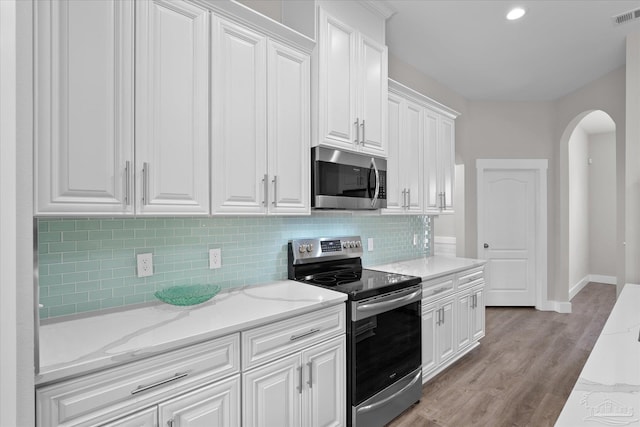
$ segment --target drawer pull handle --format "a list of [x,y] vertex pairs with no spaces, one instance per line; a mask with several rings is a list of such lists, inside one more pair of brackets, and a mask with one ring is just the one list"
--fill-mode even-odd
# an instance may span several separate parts
[[303,367],[301,366],[300,365],[297,369],[299,373],[299,385],[298,390],[301,395],[303,391]]
[[152,384],[146,385],[142,385],[138,386],[135,390],[131,391],[131,394],[134,395],[151,389],[183,378],[189,375],[188,371],[183,373],[177,373],[173,376],[169,378],[162,380]]
[[297,335],[293,335],[290,337],[290,341],[294,341],[319,332],[320,332],[320,329],[318,328],[314,328],[310,330],[309,331],[302,334]]
[[439,288],[433,291],[434,294],[440,293],[448,289],[445,287],[442,288]]

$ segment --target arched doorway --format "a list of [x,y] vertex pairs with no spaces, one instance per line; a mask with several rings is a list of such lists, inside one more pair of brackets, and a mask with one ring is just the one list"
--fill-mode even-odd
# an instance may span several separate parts
[[560,199],[561,219],[561,245],[562,257],[560,279],[566,286],[566,295],[568,302],[590,281],[615,284],[616,280],[616,135],[615,122],[606,112],[599,110],[583,112],[572,120],[565,130],[561,143],[561,195]]

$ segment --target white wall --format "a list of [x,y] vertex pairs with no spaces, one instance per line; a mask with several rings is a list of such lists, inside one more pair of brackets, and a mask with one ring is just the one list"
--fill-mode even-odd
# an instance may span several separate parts
[[16,281],[17,274],[16,261],[16,212],[15,208],[16,190],[16,111],[16,1],[1,1],[0,6],[0,236],[0,315],[0,413],[2,417],[1,424],[9,426],[17,424],[17,399],[16,392],[19,379],[15,368],[17,364],[17,334]]
[[625,125],[626,121],[625,110],[625,66],[616,70],[562,98],[555,101],[555,117],[554,130],[556,169],[559,183],[552,201],[556,208],[553,214],[557,232],[551,241],[556,249],[556,275],[549,278],[553,283],[554,298],[559,301],[569,301],[569,295],[569,219],[568,196],[569,192],[568,163],[568,141],[571,134],[582,118],[592,111],[601,110],[605,112],[612,118],[616,125],[616,241],[615,245],[616,263],[616,273],[618,284],[624,283],[625,277],[625,207]]
[[589,152],[589,143],[588,136],[579,124],[572,134],[568,144],[569,154],[569,186],[570,190],[569,197],[569,281],[571,288],[578,285],[590,274],[589,259],[589,170],[588,166]]
[[588,135],[589,145],[589,156],[593,162],[588,166],[589,172],[589,271],[590,275],[606,276],[615,278],[616,273],[616,156],[615,131],[610,133],[592,134]]
[[626,266],[624,280],[618,282],[618,292],[625,283],[640,283],[640,120],[637,120],[640,116],[640,31],[627,37],[627,62],[626,85],[627,89],[626,106],[626,123],[625,176],[625,221],[624,240],[626,244]]

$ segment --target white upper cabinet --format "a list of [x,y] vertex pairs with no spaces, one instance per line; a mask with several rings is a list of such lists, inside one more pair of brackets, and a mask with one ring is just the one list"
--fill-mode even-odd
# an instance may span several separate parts
[[270,40],[268,44],[268,96],[268,169],[271,181],[271,186],[269,212],[279,214],[310,214],[310,56],[280,43]]
[[387,164],[387,208],[383,213],[397,213],[402,214],[423,212],[423,169],[422,165],[424,136],[423,135],[423,110],[421,106],[402,97],[392,92],[389,94],[388,109],[389,113],[388,134],[389,154]]
[[458,113],[417,92],[390,79],[388,103],[389,153],[387,166],[388,184],[388,207],[382,213],[399,213],[434,214],[453,213],[453,196],[455,163],[455,119]]
[[209,11],[185,1],[150,0],[136,3],[136,193],[139,214],[208,214],[209,210],[209,38]]
[[133,2],[110,0],[62,1],[40,1],[34,3],[36,20],[35,49],[35,166],[35,213],[39,215],[59,215],[71,213],[88,214],[100,213],[117,214],[134,212],[133,190],[131,178],[133,163]]
[[455,125],[454,121],[455,115],[449,115],[430,110],[425,110],[425,126],[426,130],[425,153],[426,186],[427,214],[449,214],[454,213],[453,198],[455,175]]
[[214,17],[212,36],[212,107],[212,165],[213,213],[262,213],[266,206],[267,177],[266,150],[266,37],[222,18]]
[[264,35],[216,16],[213,23],[212,118],[212,162],[213,214],[308,214],[310,210],[310,180],[309,169],[310,157],[309,114],[309,55],[269,39]]
[[387,153],[387,78],[388,74],[387,55],[387,47],[364,35],[353,28],[330,15],[320,7],[319,11],[318,42],[315,70],[317,74],[317,133],[314,137],[314,144],[367,153],[386,157]]

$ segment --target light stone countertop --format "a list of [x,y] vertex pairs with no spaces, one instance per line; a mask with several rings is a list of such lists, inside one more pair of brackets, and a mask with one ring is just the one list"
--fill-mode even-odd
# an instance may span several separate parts
[[452,257],[435,255],[435,256],[426,257],[405,261],[397,262],[381,265],[366,267],[370,269],[421,277],[423,281],[454,273],[475,267],[479,267],[485,264],[485,260]]
[[640,426],[640,285],[626,284],[622,291],[555,425],[559,427],[594,426],[616,425],[621,426]]
[[205,303],[188,307],[180,307],[163,304],[41,325],[39,332],[40,371],[35,378],[37,385],[47,383],[136,360],[193,344],[341,303],[347,299],[346,294],[288,280],[268,284],[243,287],[220,293]]

